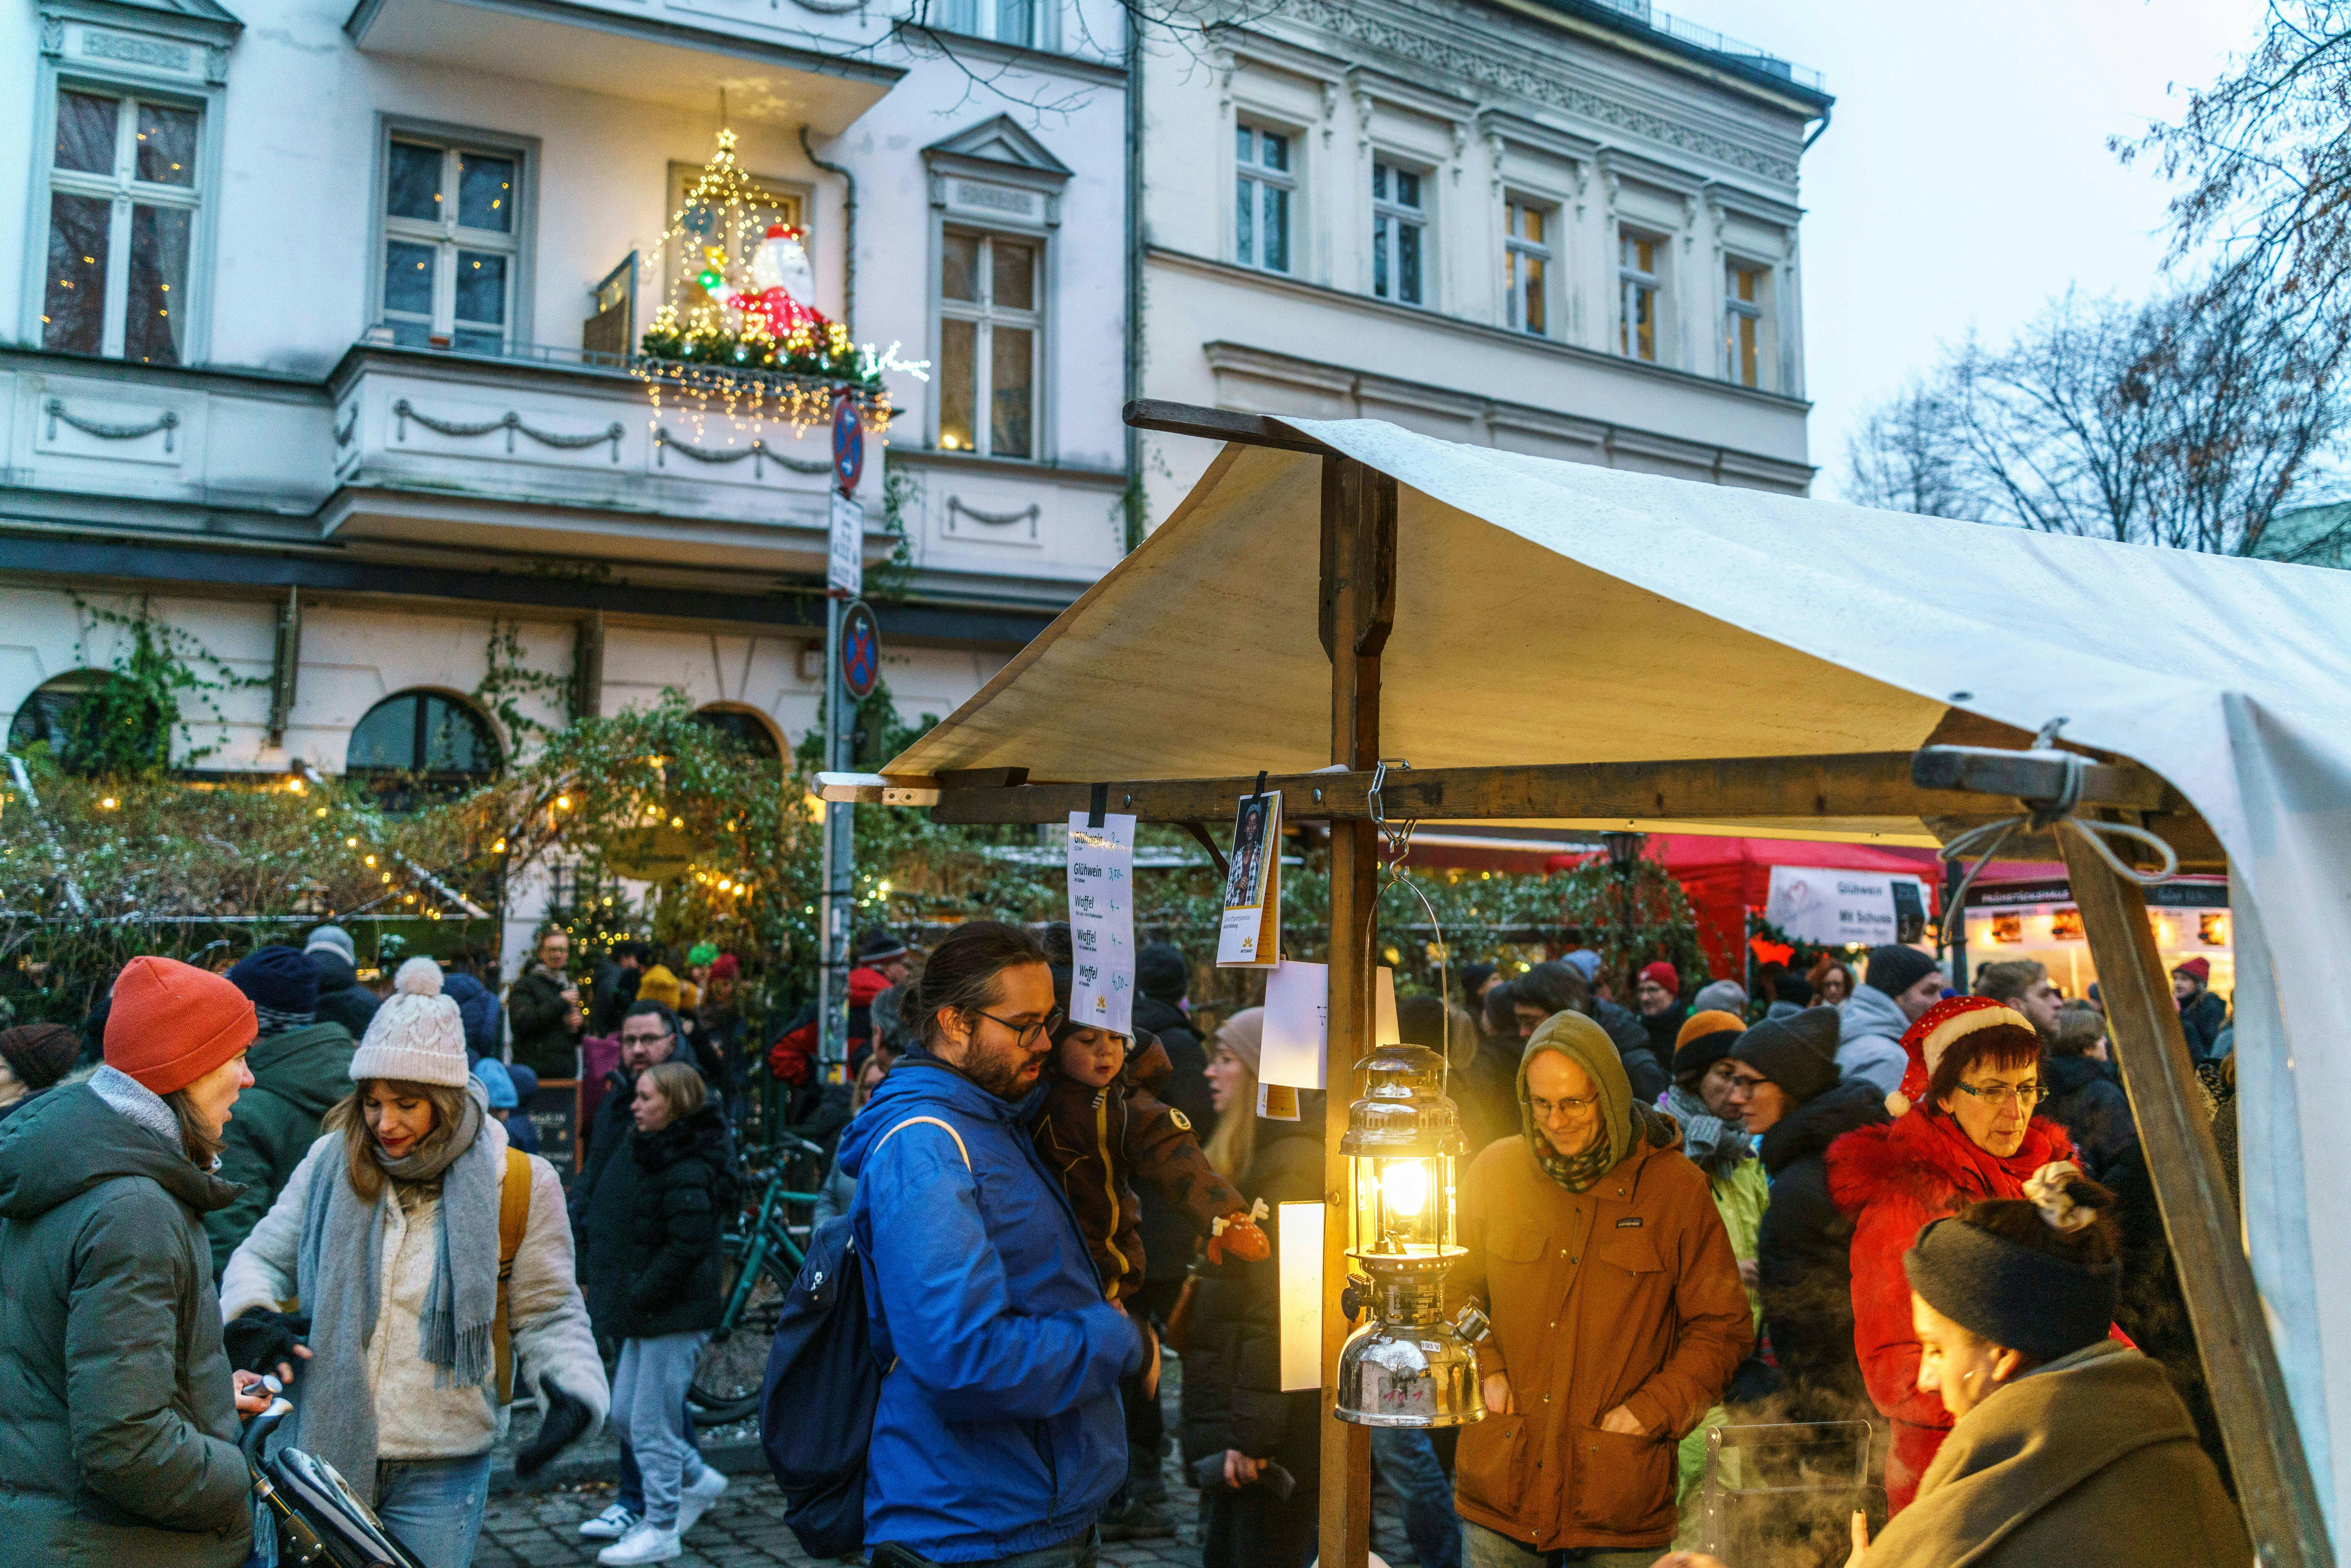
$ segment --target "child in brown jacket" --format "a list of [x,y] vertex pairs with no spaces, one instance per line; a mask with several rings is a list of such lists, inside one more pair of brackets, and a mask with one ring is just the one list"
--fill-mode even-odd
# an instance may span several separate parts
[[1264,1260],[1270,1248],[1239,1193],[1209,1165],[1186,1115],[1154,1094],[1173,1071],[1172,1062],[1155,1037],[1141,1032],[1132,1054],[1126,1038],[1066,1022],[1058,1030],[1045,1077],[1049,1089],[1032,1130],[1040,1153],[1065,1187],[1093,1255],[1108,1300],[1122,1303],[1142,1288],[1145,1275],[1134,1182],[1146,1183],[1206,1232],[1212,1261],[1229,1254],[1249,1262]]

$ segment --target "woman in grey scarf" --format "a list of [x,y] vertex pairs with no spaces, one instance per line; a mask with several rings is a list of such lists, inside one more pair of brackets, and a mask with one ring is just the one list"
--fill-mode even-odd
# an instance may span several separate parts
[[[544,1159],[510,1153],[502,1125],[486,1114],[486,1092],[468,1072],[461,1019],[429,958],[405,964],[350,1063],[354,1092],[336,1106],[274,1207],[228,1262],[220,1291],[225,1317],[256,1308],[306,1315],[311,1353],[292,1392],[298,1408],[271,1446],[296,1446],[331,1464],[428,1568],[467,1568],[480,1528],[490,1464],[514,1387],[538,1385],[548,1427],[580,1434],[602,1418],[609,1394],[573,1272],[570,1237],[559,1180]],[[526,1205],[518,1236],[502,1236],[501,1207],[510,1195]],[[514,1251],[501,1299],[502,1251]]]

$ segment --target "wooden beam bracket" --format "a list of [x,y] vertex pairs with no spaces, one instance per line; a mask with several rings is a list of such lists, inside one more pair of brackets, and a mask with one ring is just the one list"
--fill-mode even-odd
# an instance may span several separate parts
[[1334,457],[1332,449],[1267,416],[1161,400],[1141,399],[1124,404],[1122,421],[1131,427],[1249,445]]

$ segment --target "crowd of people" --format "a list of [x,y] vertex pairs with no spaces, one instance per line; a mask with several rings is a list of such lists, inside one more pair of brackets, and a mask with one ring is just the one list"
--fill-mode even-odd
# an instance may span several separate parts
[[[1481,1307],[1480,1421],[1457,1430],[1377,1429],[1373,1458],[1425,1568],[1691,1563],[1709,1431],[1727,1423],[1866,1421],[1876,1428],[1886,1515],[1868,1564],[2031,1561],[2239,1563],[2248,1556],[2147,1176],[2095,996],[2069,1001],[2034,963],[1986,965],[1962,997],[1928,954],[1890,946],[1772,976],[1768,998],[1647,964],[1619,1005],[1588,949],[1510,972],[1473,966],[1460,1000],[1407,996],[1397,1009],[1403,1039],[1443,1051],[1466,1136],[1451,1301]],[[412,958],[373,991],[331,925],[213,970],[155,956],[126,966],[95,1016],[97,1061],[63,1025],[0,1030],[0,1531],[56,1560],[268,1564],[275,1547],[253,1504],[239,1426],[282,1390],[294,1407],[266,1440],[329,1461],[427,1568],[470,1563],[496,1448],[519,1400],[539,1413],[516,1469],[528,1475],[610,1418],[621,1469],[612,1503],[578,1526],[609,1565],[667,1562],[729,1483],[700,1457],[687,1388],[722,1312],[720,1237],[742,1199],[734,1121],[753,1047],[733,956],[696,945],[676,969],[633,942],[576,978],[567,934],[549,929],[503,996],[473,967]],[[760,1056],[799,1136],[829,1155],[813,1219],[852,1239],[881,1380],[864,1450],[865,1542],[877,1563],[1090,1568],[1103,1540],[1174,1534],[1161,1371],[1181,1358],[1176,1444],[1194,1488],[1205,1568],[1304,1568],[1316,1552],[1322,1396],[1282,1385],[1278,1251],[1281,1206],[1323,1198],[1323,1095],[1301,1091],[1293,1115],[1259,1095],[1263,1010],[1195,1022],[1183,953],[1146,946],[1130,1034],[1073,1021],[1067,931],[971,922],[921,956],[886,931],[859,944],[846,1073],[820,1072],[813,1013],[788,1020]],[[2174,989],[2224,1145],[2233,1139],[2227,1008],[2192,961]],[[536,1156],[529,1104],[541,1076],[583,1082],[576,1176]],[[2022,1479],[2013,1456],[2065,1451]]]

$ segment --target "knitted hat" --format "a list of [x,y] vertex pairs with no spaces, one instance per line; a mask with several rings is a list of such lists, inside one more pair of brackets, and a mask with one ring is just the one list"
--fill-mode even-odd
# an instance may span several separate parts
[[709,965],[715,962],[718,956],[718,950],[714,943],[701,942],[692,946],[688,951],[686,961],[689,967]]
[[166,1095],[184,1087],[248,1048],[257,1036],[257,1023],[253,1003],[225,978],[165,956],[141,956],[127,964],[114,984],[104,1034],[105,1061],[156,1094]]
[[1693,1013],[1679,1029],[1670,1071],[1678,1078],[1704,1072],[1730,1052],[1747,1026],[1740,1017],[1725,1011],[1706,1010]]
[[1181,1000],[1188,990],[1189,967],[1181,950],[1165,941],[1144,945],[1137,956],[1137,986],[1144,995],[1172,1004]]
[[319,973],[305,953],[287,945],[277,944],[258,948],[231,967],[225,977],[257,1006],[281,1013],[308,1013],[316,1011]]
[[1563,956],[1563,962],[1575,967],[1588,984],[1595,977],[1600,965],[1600,957],[1597,953],[1587,948],[1574,951]]
[[1916,948],[1902,945],[1884,945],[1869,950],[1864,983],[1889,997],[1899,996],[1938,968],[1933,957]]
[[346,931],[338,925],[329,924],[315,927],[309,934],[304,949],[305,953],[324,950],[339,954],[346,962],[356,966],[356,954],[354,941]]
[[1213,1038],[1211,1044],[1228,1050],[1247,1066],[1253,1076],[1258,1075],[1260,1068],[1265,1010],[1261,1006],[1238,1011],[1226,1019]]
[[739,977],[739,962],[736,956],[730,953],[720,953],[711,963],[710,978],[714,980],[724,979],[732,980]]
[[[1904,1258],[1905,1272],[1913,1290],[1939,1313],[1983,1339],[2043,1362],[2055,1360],[2108,1337],[2119,1301],[2120,1259],[2095,1268],[2036,1249],[1956,1216],[1929,1222]],[[2069,1229],[2095,1218],[2067,1196],[2068,1178],[2081,1174],[2069,1161],[2043,1166],[2027,1183],[2027,1193],[2053,1228]]]
[[2194,978],[2200,984],[2209,984],[2210,967],[2207,959],[2199,956],[2189,958],[2176,966],[2171,972],[2176,975],[2185,974]]
[[643,972],[637,986],[637,999],[643,1001],[658,1001],[674,1009],[681,1004],[681,981],[666,966],[657,964]]
[[884,928],[877,927],[867,934],[858,948],[857,962],[865,965],[889,961],[904,956],[908,950],[905,943]]
[[513,1110],[519,1104],[517,1087],[505,1063],[495,1058],[486,1057],[473,1064],[471,1071],[486,1087],[488,1106],[492,1111]]
[[395,975],[393,994],[377,1009],[350,1064],[349,1076],[355,1082],[381,1079],[454,1087],[464,1087],[468,1078],[468,1061],[458,1004],[442,993],[443,972],[430,957],[420,956],[403,962]]
[[50,1087],[73,1068],[81,1050],[81,1038],[74,1029],[61,1023],[43,1022],[0,1030],[0,1059],[5,1059],[13,1076],[30,1092],[37,1092]]
[[2013,1029],[2022,1032],[2019,1051],[2039,1050],[2039,1036],[2024,1015],[1991,998],[1954,996],[1936,1003],[1912,1023],[1900,1040],[1910,1059],[1897,1092],[1886,1097],[1888,1113],[1898,1117],[1925,1096],[1935,1071],[1950,1046],[1964,1037],[1986,1029]]
[[1692,998],[1692,1007],[1697,1011],[1718,1010],[1743,1018],[1749,998],[1744,987],[1735,980],[1715,980],[1701,988]]
[[1835,1085],[1840,1075],[1835,1059],[1840,1035],[1840,1017],[1833,1008],[1805,1009],[1785,1018],[1768,1018],[1747,1030],[1729,1052],[1734,1060],[1756,1069],[1798,1103],[1809,1103]]
[[1654,981],[1670,995],[1678,996],[1680,983],[1678,974],[1671,964],[1662,961],[1656,961],[1644,967],[1639,972],[1637,979],[1644,982]]

